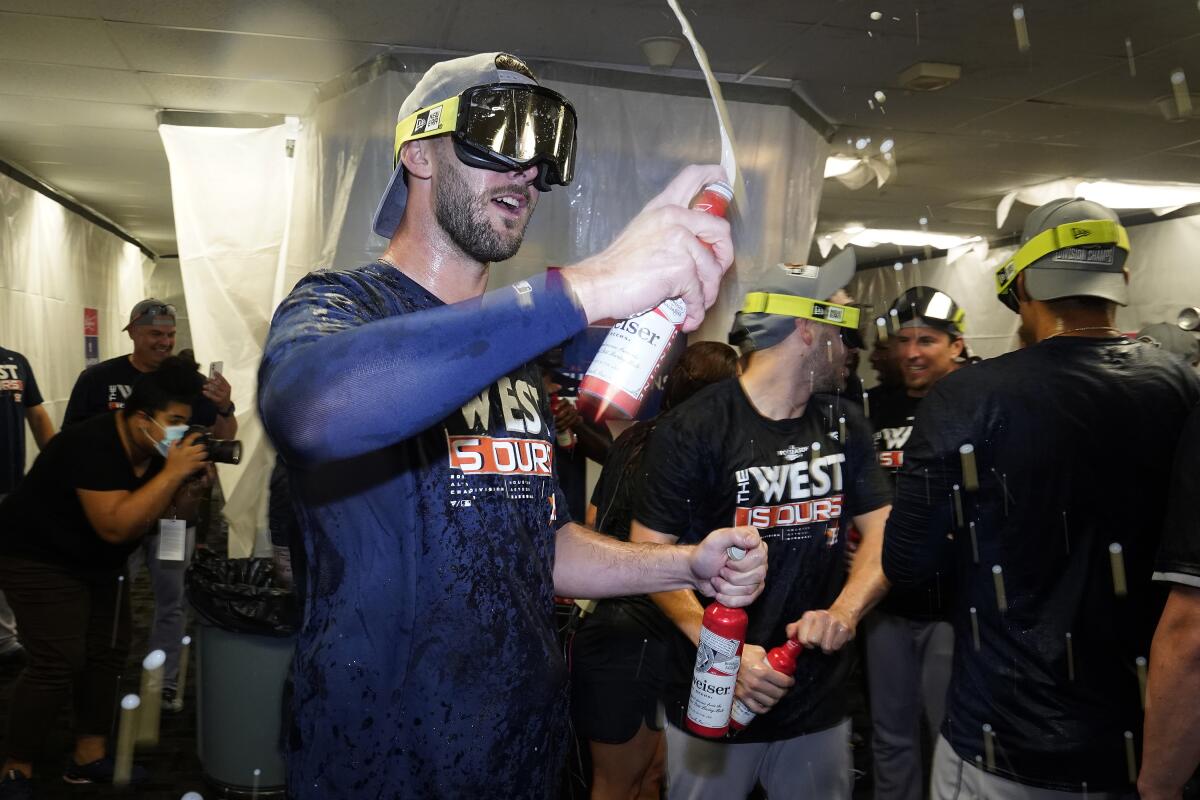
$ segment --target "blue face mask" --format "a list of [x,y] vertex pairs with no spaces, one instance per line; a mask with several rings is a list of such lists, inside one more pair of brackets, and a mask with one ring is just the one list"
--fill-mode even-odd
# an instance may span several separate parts
[[156,449],[162,457],[166,458],[170,449],[177,442],[184,438],[188,429],[188,425],[173,425],[164,427],[156,420],[152,417],[148,417],[151,421],[163,431],[165,435],[163,439],[159,440],[152,440]]

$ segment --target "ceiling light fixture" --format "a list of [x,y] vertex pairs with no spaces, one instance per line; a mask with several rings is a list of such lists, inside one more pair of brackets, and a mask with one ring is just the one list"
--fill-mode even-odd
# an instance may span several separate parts
[[997,208],[997,228],[1003,227],[1015,201],[1036,207],[1061,197],[1080,197],[1118,210],[1148,209],[1161,216],[1185,206],[1200,203],[1200,183],[1167,183],[1097,180],[1089,181],[1075,176],[1045,183],[1023,187],[1005,194]]
[[825,179],[838,177],[847,173],[859,166],[862,162],[861,158],[835,155],[831,155],[826,160],[824,168],[824,177]]
[[840,231],[824,234],[818,238],[818,247],[824,257],[835,246],[841,248],[851,245],[858,247],[870,248],[885,244],[891,244],[903,247],[929,247],[941,250],[948,250],[983,241],[980,236],[964,236],[918,230],[880,229],[866,228],[860,225],[848,225]]
[[669,36],[656,36],[642,39],[639,44],[649,66],[653,69],[664,70],[672,67],[684,43],[682,39]]

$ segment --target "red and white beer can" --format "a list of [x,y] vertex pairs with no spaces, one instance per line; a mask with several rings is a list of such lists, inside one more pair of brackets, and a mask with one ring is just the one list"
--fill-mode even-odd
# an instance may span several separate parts
[[[656,307],[614,324],[610,330],[580,385],[578,407],[586,415],[598,422],[605,418],[632,419],[637,416],[647,391],[662,372],[669,367],[664,361],[686,317],[686,304],[679,298],[669,298]],[[725,216],[733,196],[732,188],[724,182],[715,182],[706,186],[691,203],[691,208],[705,211],[716,216]]]

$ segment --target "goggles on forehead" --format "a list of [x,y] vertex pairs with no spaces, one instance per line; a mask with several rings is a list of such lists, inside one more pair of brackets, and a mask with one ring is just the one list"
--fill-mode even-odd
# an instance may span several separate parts
[[1126,229],[1114,220],[1086,220],[1062,224],[1040,233],[1029,240],[1003,265],[995,273],[996,290],[999,298],[1009,309],[1015,312],[1019,310],[1015,286],[1017,276],[1027,267],[1046,256],[1061,250],[1079,250],[1069,261],[1086,263],[1088,251],[1100,245],[1112,245],[1129,253],[1130,245]]
[[913,321],[924,322],[929,327],[939,328],[957,336],[962,334],[965,328],[965,313],[948,294],[937,290],[921,293],[908,298],[902,296],[893,305],[897,313],[896,321],[900,328]]
[[504,172],[524,170],[536,165],[538,174],[534,185],[541,191],[548,191],[552,185],[569,185],[573,179],[577,118],[573,106],[558,93],[538,85],[519,83],[500,83],[469,88],[457,96],[420,109],[399,122],[396,127],[394,150],[394,166],[398,165],[402,145],[407,142],[443,134],[450,134],[459,159],[469,166]]
[[762,292],[747,293],[741,313],[758,313],[775,314],[813,320],[838,327],[843,341],[849,347],[861,348],[863,344],[859,330],[860,309],[854,306],[839,304],[791,295]]

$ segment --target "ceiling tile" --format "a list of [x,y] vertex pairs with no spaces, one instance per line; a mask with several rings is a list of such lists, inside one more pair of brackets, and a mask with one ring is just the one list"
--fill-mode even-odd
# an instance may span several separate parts
[[128,64],[106,34],[103,23],[94,19],[78,19],[10,13],[0,13],[0,52],[6,60],[30,61],[41,63],[70,64],[115,69],[127,68]]
[[92,127],[127,128],[152,131],[157,130],[156,109],[149,106],[141,106],[112,103],[99,103],[55,98],[2,95],[0,99],[0,123],[26,123],[54,125],[82,125]]
[[40,64],[0,59],[0,94],[7,94],[63,98],[137,105],[152,105],[153,101],[134,72],[71,65]]
[[385,51],[382,47],[345,42],[161,28],[148,25],[109,22],[106,27],[133,67],[140,71],[184,75],[320,83],[337,76]]
[[143,73],[143,82],[153,97],[156,105],[163,108],[223,112],[249,112],[298,115],[307,112],[315,97],[316,84],[269,81],[253,81]]

